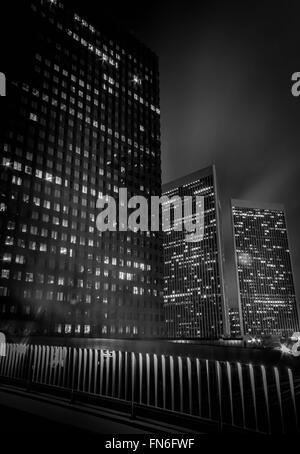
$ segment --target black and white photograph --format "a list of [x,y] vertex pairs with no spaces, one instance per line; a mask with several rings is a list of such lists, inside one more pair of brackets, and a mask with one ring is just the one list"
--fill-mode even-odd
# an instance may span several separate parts
[[224,437],[232,450],[237,437],[268,440],[273,435],[299,436],[300,428],[300,51],[300,4],[296,0],[274,1],[110,0],[4,0],[1,4],[0,113],[0,437],[37,440],[97,438],[99,451],[145,452],[166,449],[205,453],[203,441]]

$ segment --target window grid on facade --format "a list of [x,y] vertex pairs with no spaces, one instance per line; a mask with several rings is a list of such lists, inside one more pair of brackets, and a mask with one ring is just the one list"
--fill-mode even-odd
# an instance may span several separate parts
[[[105,336],[162,336],[163,330],[161,281],[162,251],[160,237],[154,232],[107,232],[100,234],[96,227],[96,201],[101,194],[118,196],[118,188],[127,187],[129,196],[159,194],[161,189],[159,81],[157,57],[134,38],[116,30],[111,33],[106,23],[97,27],[70,10],[65,9],[63,3],[32,0],[24,8],[24,24],[30,24],[35,38],[24,47],[28,66],[25,71],[7,68],[9,97],[0,138],[0,170],[1,174],[0,213],[1,271],[0,275],[2,328],[20,334],[32,333]],[[134,74],[138,76],[137,83],[133,82]]]
[[204,197],[204,235],[203,240],[190,243],[185,241],[185,231],[177,231],[172,227],[164,233],[164,303],[168,338],[217,338],[226,333],[226,322],[224,302],[223,261],[221,239],[219,205],[217,192],[215,171],[214,167],[210,167],[163,186],[163,194],[171,198],[175,196],[191,196],[200,195]]
[[254,203],[237,200],[232,200],[233,233],[234,237],[236,270],[238,285],[241,325],[244,334],[255,335],[289,335],[298,330],[299,324],[288,237],[284,208],[280,205]]

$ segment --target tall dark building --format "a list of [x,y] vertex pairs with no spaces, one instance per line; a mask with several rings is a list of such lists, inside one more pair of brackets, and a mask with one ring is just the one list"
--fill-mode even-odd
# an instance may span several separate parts
[[33,0],[19,4],[15,18],[16,26],[7,37],[11,48],[3,56],[1,71],[6,75],[7,95],[1,99],[2,120],[0,138],[1,167],[0,206],[1,221],[0,228],[0,306],[2,331],[26,335],[32,333],[110,337],[161,336],[163,328],[161,280],[162,248],[158,234],[147,232],[99,232],[96,227],[97,199],[109,195],[118,200],[119,188],[128,188],[128,197],[136,195],[150,196],[161,192],[159,81],[158,57],[135,39],[102,19],[91,21],[81,13],[70,10],[60,0]]
[[177,231],[172,227],[164,233],[164,303],[167,327],[167,335],[171,338],[217,338],[228,332],[226,311],[224,295],[223,258],[221,237],[220,210],[217,188],[215,167],[211,166],[169,183],[163,186],[163,195],[169,197],[204,196],[204,234],[202,240],[195,242],[187,242],[184,231]]
[[243,334],[258,335],[289,335],[299,330],[299,324],[289,245],[285,214],[283,205],[256,203],[238,200],[232,200],[232,213],[236,268],[237,273],[241,327]]

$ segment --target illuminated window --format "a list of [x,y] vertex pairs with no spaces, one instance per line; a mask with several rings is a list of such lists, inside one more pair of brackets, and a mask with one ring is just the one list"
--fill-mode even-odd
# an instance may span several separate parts
[[140,85],[142,84],[142,80],[141,79],[138,75],[134,75],[133,78],[133,83],[136,85]]
[[8,279],[9,279],[10,273],[10,271],[6,269],[2,269],[1,272],[1,278]]
[[55,327],[55,332],[60,334],[61,332],[62,334],[62,325],[60,324],[56,324]]
[[136,334],[134,335],[138,334],[138,327],[137,326],[133,326],[133,334]]
[[76,324],[75,327],[75,331],[74,329],[75,334],[80,334],[81,330],[81,325],[80,324]]
[[27,272],[25,276],[25,281],[28,282],[33,282],[33,273],[29,273]]
[[24,264],[25,262],[25,257],[22,255],[16,255],[16,257],[15,262],[19,264]]
[[70,324],[66,324],[65,327],[65,334],[70,334],[72,329],[72,326]]
[[6,287],[2,287],[1,285],[0,290],[0,296],[7,296],[8,294],[8,288]]
[[12,258],[12,254],[8,253],[4,253],[3,256],[3,262],[11,262]]
[[58,292],[57,295],[57,301],[61,302],[62,300],[63,302],[64,296],[63,292]]
[[32,113],[30,113],[30,120],[34,121],[35,122],[39,121],[38,120],[38,118],[36,114]]
[[5,240],[5,245],[13,245],[14,243],[14,238],[12,237],[7,236]]

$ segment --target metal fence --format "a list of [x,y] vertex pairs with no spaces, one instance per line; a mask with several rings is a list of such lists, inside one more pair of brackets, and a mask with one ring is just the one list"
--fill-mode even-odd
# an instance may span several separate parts
[[299,431],[298,415],[300,400],[300,380],[292,369],[285,367],[245,364],[238,362],[217,361],[185,356],[176,356],[120,351],[111,351],[92,348],[83,348],[12,344],[6,344],[6,356],[0,357],[0,377],[20,383],[25,383],[27,387],[34,386],[51,388],[52,392],[66,391],[73,395],[79,393],[89,397],[96,396],[119,402],[129,402],[134,407],[143,406],[174,414],[179,414],[217,423],[220,429],[227,427],[244,429],[265,433],[290,433]]

